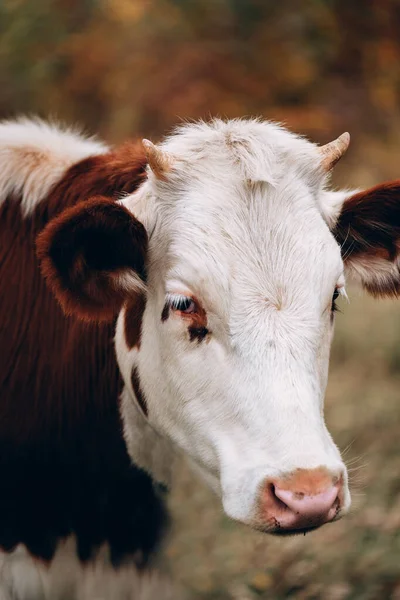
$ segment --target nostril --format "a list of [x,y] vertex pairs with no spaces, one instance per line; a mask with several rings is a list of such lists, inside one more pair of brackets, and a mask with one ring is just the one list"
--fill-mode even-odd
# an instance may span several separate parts
[[263,499],[262,503],[263,505],[263,509],[267,515],[271,515],[275,520],[279,521],[283,515],[286,515],[287,513],[291,513],[291,510],[283,500],[279,498],[276,494],[276,487],[274,483],[270,482],[264,487]]
[[270,498],[273,502],[276,507],[282,509],[282,510],[289,509],[288,505],[276,494],[276,487],[274,483],[270,483],[268,487],[269,489],[269,494]]

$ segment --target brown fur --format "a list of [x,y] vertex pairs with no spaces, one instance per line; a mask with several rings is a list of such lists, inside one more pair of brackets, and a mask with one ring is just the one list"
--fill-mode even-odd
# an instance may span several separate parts
[[398,268],[394,268],[392,276],[383,277],[379,270],[374,271],[373,259],[382,259],[394,265],[399,256],[400,238],[400,181],[394,181],[378,185],[368,190],[357,193],[346,200],[333,233],[341,246],[344,260],[350,264],[360,261],[366,266],[371,261],[370,276],[363,281],[364,286],[374,295],[389,296],[397,296],[400,292],[400,274]]
[[169,318],[170,312],[170,306],[167,304],[165,304],[163,309],[161,317],[161,321],[164,322]]
[[141,143],[127,142],[116,149],[104,154],[87,158],[72,166],[55,187],[48,199],[49,216],[55,216],[51,213],[59,211],[59,204],[61,199],[63,209],[75,205],[78,199],[86,199],[98,195],[107,197],[115,200],[126,194],[132,193],[145,178],[146,159]]
[[199,344],[209,334],[209,330],[207,328],[207,314],[205,310],[201,304],[197,299],[193,297],[195,303],[197,308],[197,312],[186,315],[183,315],[184,318],[190,320],[190,324],[188,328],[190,342],[196,340]]
[[[29,217],[22,218],[19,198],[8,198],[0,208],[0,387],[0,478],[2,489],[0,496],[0,547],[10,549],[23,542],[33,554],[48,559],[52,557],[58,538],[75,532],[80,559],[87,559],[95,546],[108,540],[114,562],[127,553],[148,556],[159,538],[165,514],[148,476],[131,465],[122,437],[118,400],[121,384],[113,345],[114,323],[96,324],[65,317],[42,277],[35,253],[35,238],[50,220],[63,224],[61,211],[99,193],[110,199],[99,202],[104,207],[122,192],[133,191],[144,177],[144,155],[133,145],[126,145],[119,150],[84,160],[72,167]],[[78,261],[72,264],[75,275],[84,268]]]
[[125,314],[125,339],[129,349],[136,347],[139,351],[141,342],[141,337],[142,319],[146,303],[146,299],[144,293],[137,293],[126,303]]
[[131,379],[132,387],[139,405],[141,409],[146,417],[148,416],[148,409],[147,402],[140,385],[140,381],[137,369],[133,367],[131,375]]

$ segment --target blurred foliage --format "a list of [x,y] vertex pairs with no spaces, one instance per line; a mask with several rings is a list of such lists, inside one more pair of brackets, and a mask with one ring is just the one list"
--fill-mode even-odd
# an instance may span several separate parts
[[353,128],[384,133],[399,119],[400,71],[400,2],[395,0],[224,0],[3,0],[0,4],[0,116],[23,112],[53,115],[67,121],[78,121],[110,138],[120,139],[134,133],[161,134],[180,118],[206,117],[210,114],[232,117],[247,114],[258,114],[284,120],[295,129],[317,136],[342,129],[351,121]]

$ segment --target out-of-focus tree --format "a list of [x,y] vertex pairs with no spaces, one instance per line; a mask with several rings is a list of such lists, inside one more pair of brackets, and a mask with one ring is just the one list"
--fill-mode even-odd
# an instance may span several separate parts
[[0,5],[0,113],[4,116],[20,112],[37,113],[80,122],[110,138],[119,139],[133,133],[159,134],[182,118],[204,117],[217,114],[228,117],[257,114],[284,120],[296,129],[323,136],[344,127],[350,120],[353,127],[383,132],[399,121],[400,65],[400,3],[394,0],[288,0],[125,0],[4,0]]

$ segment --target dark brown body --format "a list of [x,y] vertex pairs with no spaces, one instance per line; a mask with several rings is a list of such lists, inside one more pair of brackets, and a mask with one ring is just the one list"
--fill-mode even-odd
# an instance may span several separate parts
[[114,322],[100,324],[86,323],[64,315],[41,275],[35,249],[36,237],[47,223],[64,209],[97,194],[115,199],[123,192],[132,192],[143,178],[145,162],[142,152],[134,145],[127,144],[117,151],[87,159],[72,167],[29,217],[22,217],[19,197],[9,197],[0,207],[0,547],[9,550],[23,542],[35,556],[51,559],[59,537],[76,534],[79,558],[88,559],[95,547],[104,542],[109,542],[114,563],[128,553],[134,554],[138,563],[144,563],[159,540],[165,519],[163,505],[149,477],[130,463],[123,439],[118,404],[121,382],[116,362],[113,342]]

